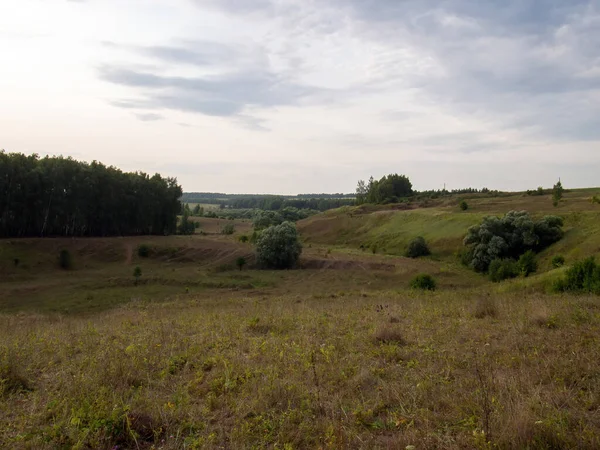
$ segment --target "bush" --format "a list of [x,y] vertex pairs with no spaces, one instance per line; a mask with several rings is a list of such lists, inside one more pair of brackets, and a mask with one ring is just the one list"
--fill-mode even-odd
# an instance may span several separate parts
[[249,241],[249,237],[247,235],[243,235],[239,237],[239,241],[242,243],[247,243]]
[[469,206],[466,201],[464,201],[464,200],[460,202],[459,206],[462,211],[465,211],[469,209]]
[[423,256],[427,256],[431,254],[431,252],[424,238],[422,237],[417,237],[410,242],[405,252],[405,256],[411,258],[417,258]]
[[146,258],[150,256],[151,250],[150,246],[146,244],[143,244],[139,245],[137,250],[138,256],[142,258]]
[[59,256],[59,265],[62,269],[66,270],[69,270],[73,268],[73,259],[71,254],[68,250],[64,249],[60,251]]
[[577,262],[567,270],[565,277],[556,281],[553,286],[553,290],[557,292],[584,292],[598,294],[600,295],[600,265],[596,264],[594,256]]
[[179,235],[191,235],[195,234],[195,231],[196,227],[193,221],[190,220],[188,214],[184,214],[182,217],[177,230]]
[[503,217],[486,217],[481,224],[470,228],[463,242],[471,252],[469,266],[479,272],[487,272],[491,262],[496,259],[516,259],[529,250],[536,252],[541,251],[562,238],[563,234],[562,228],[563,222],[560,217],[552,216],[547,216],[538,221],[533,221],[527,212],[523,211],[519,212],[511,211]]
[[260,267],[270,269],[289,269],[295,267],[299,259],[302,249],[297,230],[294,224],[289,222],[285,222],[279,225],[272,226],[261,232],[256,245],[257,262]]
[[557,255],[553,257],[551,262],[553,267],[556,268],[558,268],[564,266],[565,262],[565,260],[564,256],[560,255]]
[[410,287],[413,289],[425,290],[434,291],[436,288],[436,281],[431,275],[427,274],[418,274],[410,283]]
[[474,312],[474,316],[479,319],[482,319],[486,317],[498,317],[498,308],[496,303],[494,299],[490,296],[486,296],[477,300]]
[[135,280],[135,285],[137,285],[139,281],[139,279],[142,275],[142,272],[140,266],[136,266],[134,269],[133,274],[133,276]]
[[519,268],[518,263],[511,259],[496,259],[492,261],[489,267],[489,277],[491,281],[495,282],[499,282],[508,279],[514,278],[518,276],[519,272]]
[[235,228],[234,224],[230,223],[228,223],[222,228],[221,233],[225,235],[230,235],[234,234],[235,230]]
[[521,256],[518,261],[518,266],[520,273],[526,277],[533,273],[537,272],[537,262],[535,258],[535,255],[533,251],[529,250],[522,255]]
[[242,271],[243,267],[247,264],[247,260],[243,257],[238,257],[236,261],[236,264],[240,271]]

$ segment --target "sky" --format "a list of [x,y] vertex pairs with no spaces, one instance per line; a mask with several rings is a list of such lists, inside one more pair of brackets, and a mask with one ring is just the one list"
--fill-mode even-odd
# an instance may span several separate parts
[[353,192],[359,179],[378,178],[388,173],[406,174],[418,190],[468,187],[516,190],[550,187],[560,178],[566,187],[600,186],[600,0],[18,0],[0,0],[0,150],[66,156],[85,161],[97,160],[122,169],[176,177],[185,191],[287,194]]

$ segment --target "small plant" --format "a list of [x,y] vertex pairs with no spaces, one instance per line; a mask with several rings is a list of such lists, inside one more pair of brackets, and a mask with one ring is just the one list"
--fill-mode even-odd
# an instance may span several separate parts
[[600,204],[600,196],[594,195],[591,199],[591,203],[594,204]]
[[232,223],[228,223],[222,228],[221,233],[225,235],[230,235],[234,234],[235,230],[235,225]]
[[530,250],[521,255],[518,262],[518,267],[521,274],[526,277],[533,273],[537,272],[537,262],[535,258],[535,255],[533,251]]
[[246,235],[242,235],[241,237],[240,235],[239,241],[242,243],[247,243],[249,241],[249,237]]
[[417,237],[411,241],[408,245],[405,254],[406,257],[412,258],[416,258],[424,256],[427,256],[431,254],[431,252],[424,238],[422,237]]
[[558,268],[564,266],[565,262],[565,257],[561,255],[557,255],[553,257],[551,262],[553,267],[556,268]]
[[463,201],[460,202],[459,206],[462,211],[465,211],[469,209],[469,206],[467,202],[463,200]]
[[553,286],[554,292],[584,292],[598,294],[600,295],[600,265],[596,264],[594,256],[578,262],[567,270],[564,278],[556,280]]
[[247,264],[247,260],[243,257],[239,257],[236,261],[236,266],[240,269],[238,270],[242,271],[244,266]]
[[411,289],[425,290],[434,291],[438,285],[435,280],[431,275],[427,274],[420,274],[411,280],[410,285]]
[[378,249],[378,248],[377,244],[372,244],[371,246],[371,250],[373,254],[376,254]]
[[60,251],[59,256],[59,265],[62,269],[66,270],[69,270],[73,268],[73,259],[71,254],[68,250],[64,249]]
[[18,267],[20,263],[20,259],[18,258],[14,258],[13,263],[14,261],[14,267]]
[[554,185],[552,193],[553,205],[556,207],[562,199],[563,195],[564,189],[560,180]]
[[497,317],[498,313],[497,305],[494,299],[489,296],[487,296],[477,300],[475,307],[474,314],[475,318],[481,319],[487,317]]
[[494,259],[490,264],[488,274],[491,281],[495,282],[499,282],[507,279],[516,278],[519,274],[519,268],[518,264],[514,260],[508,259]]
[[146,258],[150,256],[151,250],[150,246],[146,244],[143,244],[139,245],[137,250],[138,256],[142,258]]
[[139,265],[134,268],[133,275],[133,276],[135,280],[134,284],[137,286],[140,278],[142,275],[142,271]]
[[398,327],[390,324],[385,324],[376,330],[374,337],[376,343],[389,344],[401,345],[405,345],[406,342],[401,332]]

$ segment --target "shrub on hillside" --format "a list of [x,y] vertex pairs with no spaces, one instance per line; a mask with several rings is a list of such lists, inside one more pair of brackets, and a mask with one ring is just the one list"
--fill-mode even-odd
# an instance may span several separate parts
[[177,229],[178,234],[183,235],[192,235],[195,233],[196,227],[193,221],[190,220],[188,214],[184,214],[181,219]]
[[282,224],[284,221],[283,217],[278,212],[272,211],[268,211],[258,210],[254,216],[253,221],[253,226],[255,230],[260,230],[268,228],[268,227]]
[[564,266],[565,262],[565,260],[564,256],[560,255],[557,255],[553,257],[551,262],[553,267],[556,268],[558,268]]
[[519,259],[517,264],[518,264],[519,271],[522,275],[526,277],[533,273],[537,272],[537,262],[535,257],[535,253],[531,250],[526,251]]
[[64,249],[60,251],[59,256],[59,265],[62,269],[66,270],[69,270],[73,268],[73,259],[71,254],[68,250]]
[[556,281],[553,287],[556,292],[584,292],[598,294],[600,295],[600,265],[597,264],[593,256],[582,261],[578,261],[566,271],[565,277]]
[[417,237],[411,241],[408,245],[406,249],[405,256],[411,258],[417,258],[423,256],[427,256],[431,254],[431,252],[424,238],[422,237]]
[[469,206],[467,202],[463,200],[463,201],[460,202],[459,206],[462,211],[465,211],[469,209]]
[[438,285],[435,280],[431,275],[427,274],[420,274],[411,280],[410,285],[411,289],[425,290],[434,291]]
[[492,216],[486,217],[481,224],[470,228],[464,242],[469,251],[469,266],[479,272],[487,272],[491,262],[496,259],[516,259],[529,250],[537,252],[560,240],[563,235],[562,227],[563,223],[561,217],[547,216],[540,220],[534,221],[525,210],[520,212],[512,211],[500,218]]
[[299,259],[302,249],[297,230],[294,224],[289,222],[285,222],[279,225],[272,226],[262,231],[257,239],[256,248],[257,262],[260,267],[271,269],[287,269],[295,267]]
[[230,235],[234,234],[235,230],[235,228],[234,224],[230,223],[228,223],[222,228],[221,233],[225,235]]
[[519,272],[519,268],[518,263],[511,259],[501,259],[499,258],[492,261],[489,266],[489,277],[491,281],[495,282],[499,282],[508,279],[514,278],[518,276]]
[[142,245],[139,245],[137,250],[138,256],[142,258],[146,258],[150,256],[151,251],[151,247],[149,245],[145,244],[140,244]]

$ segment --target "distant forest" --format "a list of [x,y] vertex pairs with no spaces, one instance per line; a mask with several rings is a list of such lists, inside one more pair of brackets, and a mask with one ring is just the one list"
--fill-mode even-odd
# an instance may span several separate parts
[[181,188],[173,178],[163,178],[158,174],[151,176],[144,173],[126,173],[114,167],[108,167],[95,161],[90,164],[63,157],[43,157],[0,151],[0,237],[66,236],[70,237],[89,236],[162,235],[175,233],[177,228],[177,215],[180,211]]
[[344,206],[354,205],[355,201],[355,194],[302,194],[295,196],[261,195],[243,194],[200,193],[183,193],[182,200],[183,203],[192,203],[221,205],[222,208],[241,209],[257,209],[269,211],[278,211],[287,208],[307,209],[319,211],[323,211]]

